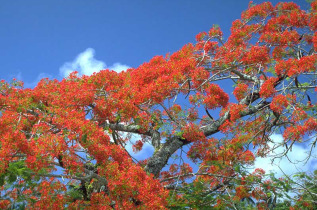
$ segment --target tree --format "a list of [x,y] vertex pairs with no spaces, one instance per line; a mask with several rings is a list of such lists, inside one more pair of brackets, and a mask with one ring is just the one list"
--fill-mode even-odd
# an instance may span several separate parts
[[[316,79],[317,43],[317,1],[312,1],[310,11],[301,10],[295,3],[280,3],[275,6],[268,2],[257,5],[250,4],[248,9],[242,13],[241,19],[233,22],[230,36],[225,40],[219,26],[213,26],[209,31],[197,34],[197,44],[187,44],[180,50],[170,55],[155,57],[138,67],[119,73],[109,70],[103,70],[90,76],[80,75],[74,72],[62,81],[43,79],[32,89],[24,88],[21,81],[1,82],[0,91],[0,183],[1,187],[0,208],[8,208],[97,209],[147,209],[182,208],[214,209],[273,208],[283,205],[277,200],[285,190],[289,180],[269,178],[263,169],[249,170],[256,158],[266,156],[272,147],[283,147],[285,157],[294,144],[305,143],[308,137],[314,138],[317,130],[316,101],[317,83]],[[142,150],[144,144],[151,144],[155,150],[149,159],[138,161],[124,149],[134,139],[134,152]],[[284,142],[275,142],[270,136],[278,131],[283,134]],[[316,138],[310,146],[311,152],[315,150]],[[307,191],[302,197],[311,196]],[[283,207],[295,204],[287,203]]]

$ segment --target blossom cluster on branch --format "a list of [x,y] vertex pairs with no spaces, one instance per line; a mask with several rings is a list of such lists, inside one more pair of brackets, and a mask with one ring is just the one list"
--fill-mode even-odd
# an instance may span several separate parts
[[[258,157],[265,157],[271,150],[270,143],[282,148],[284,157],[295,143],[299,143],[317,133],[317,114],[316,97],[317,85],[317,1],[312,1],[310,11],[301,10],[295,3],[279,3],[275,6],[268,2],[257,5],[250,3],[249,8],[243,12],[240,19],[233,22],[230,35],[226,41],[219,27],[214,25],[208,32],[202,32],[197,35],[195,44],[187,44],[175,53],[164,56],[156,56],[146,63],[119,73],[106,69],[89,76],[79,76],[75,71],[62,81],[43,79],[32,89],[24,88],[22,83],[14,80],[10,82],[0,81],[0,208],[15,208],[23,205],[31,209],[79,209],[139,209],[192,208],[238,209],[249,205],[263,210],[277,205],[276,199],[288,190],[287,179],[267,179],[264,169],[247,170]],[[144,149],[144,144],[151,144],[155,150],[150,158],[139,161],[125,149],[132,141],[134,153]],[[294,208],[314,208],[315,200],[301,200],[305,195],[288,204]],[[278,131],[283,134],[284,142],[274,142],[270,135]],[[309,146],[314,150],[317,139]],[[139,139],[135,142],[131,134],[137,135]]]

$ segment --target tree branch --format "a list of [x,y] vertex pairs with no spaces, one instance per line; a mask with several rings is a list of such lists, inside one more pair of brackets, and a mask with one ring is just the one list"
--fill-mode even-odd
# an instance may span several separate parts
[[103,127],[108,127],[113,130],[125,132],[140,134],[144,135],[151,136],[151,132],[149,131],[141,132],[140,130],[140,126],[138,125],[132,125],[116,124],[104,122],[104,123],[100,125]]
[[[168,160],[174,152],[175,152],[183,146],[191,143],[191,141],[189,141],[185,140],[180,137],[176,136],[172,136],[174,137],[167,138],[166,143],[156,152],[154,154],[148,161],[146,167],[145,165],[145,170],[146,172],[154,174],[155,177],[158,177],[160,172],[165,165],[167,164]],[[213,134],[218,132],[219,127],[225,122],[225,120],[229,119],[229,112],[226,112],[222,117],[215,121],[207,125],[200,128],[206,136],[209,136]],[[269,102],[264,102],[262,103],[254,106],[248,107],[250,108],[246,111],[242,112],[239,117],[242,117],[253,114],[260,110],[269,104],[267,103]]]

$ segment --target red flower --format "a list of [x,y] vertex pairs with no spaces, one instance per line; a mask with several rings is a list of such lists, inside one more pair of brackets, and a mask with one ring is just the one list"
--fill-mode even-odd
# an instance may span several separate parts
[[276,81],[278,81],[278,78],[270,77],[272,78],[267,79],[262,85],[260,89],[260,93],[259,91],[261,97],[264,98],[268,98],[272,96],[276,93],[275,84]]

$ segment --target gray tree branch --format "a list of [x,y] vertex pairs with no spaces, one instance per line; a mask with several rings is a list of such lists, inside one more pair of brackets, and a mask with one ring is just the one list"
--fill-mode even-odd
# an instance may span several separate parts
[[[146,166],[145,167],[145,171],[149,173],[151,173],[155,175],[155,177],[158,177],[160,172],[167,163],[169,159],[172,155],[175,152],[183,146],[191,143],[191,142],[181,138],[182,137],[175,136],[168,138],[158,151],[156,151],[153,155],[148,161]],[[225,121],[225,120],[229,119],[229,112],[226,112],[224,115],[217,120],[207,125],[203,126],[200,128],[206,136],[209,136],[218,132],[219,132],[219,128]],[[257,112],[269,104],[264,102],[254,106],[249,107],[247,111],[242,112],[239,117],[242,117],[253,114]]]

